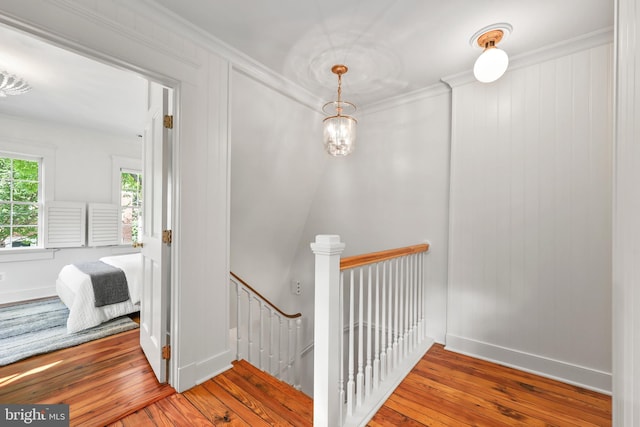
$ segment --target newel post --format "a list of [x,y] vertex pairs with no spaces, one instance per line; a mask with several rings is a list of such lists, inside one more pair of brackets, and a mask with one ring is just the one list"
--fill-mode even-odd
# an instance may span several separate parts
[[315,255],[315,309],[314,332],[314,408],[313,423],[314,427],[333,427],[341,425],[340,408],[341,404],[338,390],[340,361],[339,356],[339,343],[342,336],[342,326],[339,322],[340,316],[339,298],[340,292],[340,254],[344,251],[345,244],[341,243],[339,235],[317,235],[314,243],[311,243],[311,248]]

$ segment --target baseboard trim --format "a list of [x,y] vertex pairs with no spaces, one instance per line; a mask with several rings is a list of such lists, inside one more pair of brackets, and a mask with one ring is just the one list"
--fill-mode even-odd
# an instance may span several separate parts
[[178,368],[177,373],[176,384],[172,384],[178,392],[182,392],[204,382],[233,367],[231,362],[232,356],[229,350],[199,362],[189,364]]
[[5,292],[0,292],[0,304],[8,304],[37,299],[57,296],[55,286],[47,286],[49,287],[44,287],[21,290],[12,290]]
[[445,349],[451,351],[524,371],[608,395],[612,394],[612,374],[529,353],[524,352],[449,334],[447,334]]

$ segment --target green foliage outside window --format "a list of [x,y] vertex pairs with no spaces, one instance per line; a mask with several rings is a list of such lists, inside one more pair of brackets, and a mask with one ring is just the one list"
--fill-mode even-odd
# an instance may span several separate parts
[[138,172],[126,171],[121,171],[121,190],[122,234],[122,243],[132,243],[138,241],[141,230],[142,216],[142,174]]
[[19,159],[7,157],[0,157],[0,247],[13,246],[11,247],[38,245],[39,198],[39,175],[40,167],[38,161]]

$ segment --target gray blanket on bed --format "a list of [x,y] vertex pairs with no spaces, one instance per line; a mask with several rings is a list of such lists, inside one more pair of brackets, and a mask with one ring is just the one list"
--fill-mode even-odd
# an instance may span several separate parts
[[90,276],[94,292],[95,300],[95,306],[98,307],[125,301],[130,298],[126,277],[123,270],[100,261],[84,262],[74,264],[79,270]]

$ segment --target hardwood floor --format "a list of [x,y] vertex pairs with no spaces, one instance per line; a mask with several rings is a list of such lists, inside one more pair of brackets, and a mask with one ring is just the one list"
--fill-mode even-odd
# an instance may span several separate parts
[[[137,331],[129,331],[103,340],[33,358],[0,368],[0,403],[69,403],[72,426],[211,426],[220,425],[243,426],[312,426],[312,399],[243,361],[234,363],[234,368],[181,394],[175,393],[171,387],[158,384],[137,344]],[[385,426],[611,426],[611,397],[447,351],[440,345],[434,345],[368,424],[372,427]]]
[[174,389],[167,385],[158,384],[138,344],[140,332],[136,329],[77,346],[23,360],[0,368],[0,403],[65,403],[70,405],[70,418],[72,426],[99,426],[108,424],[152,403],[175,393]]
[[434,345],[403,381],[368,425],[373,427],[402,425],[413,426],[515,426],[611,426],[611,397],[549,379],[444,350],[441,345]]

